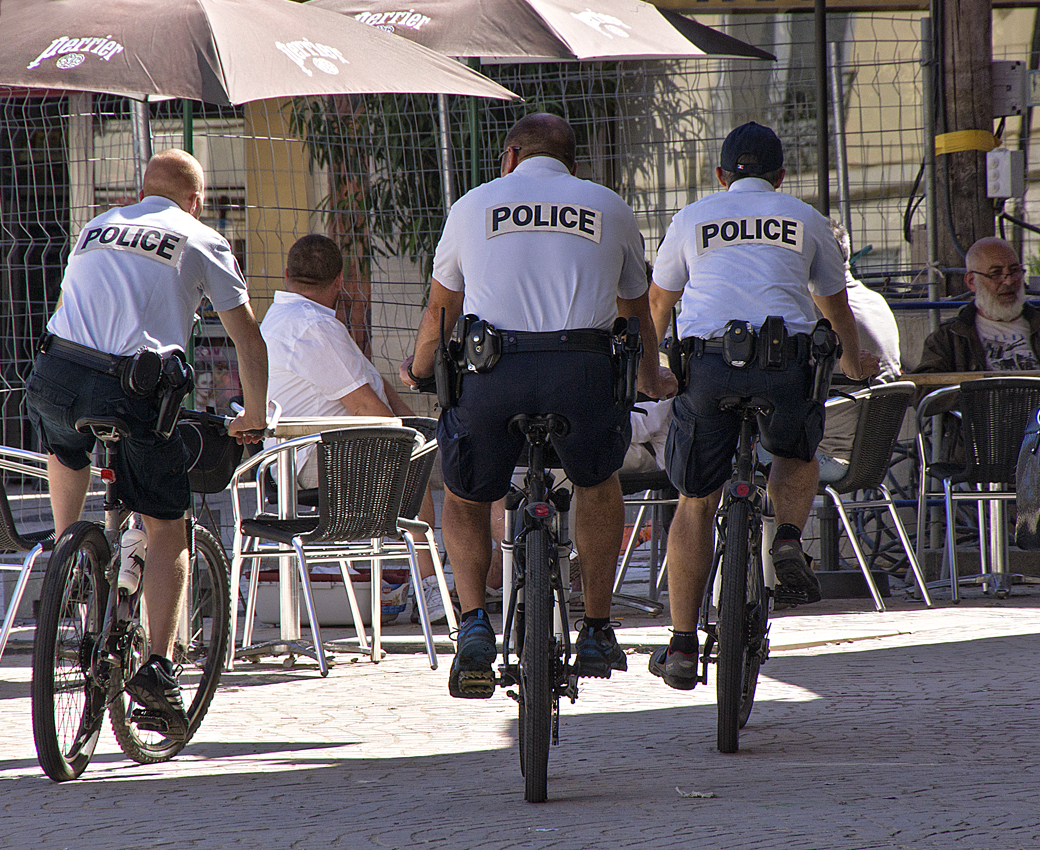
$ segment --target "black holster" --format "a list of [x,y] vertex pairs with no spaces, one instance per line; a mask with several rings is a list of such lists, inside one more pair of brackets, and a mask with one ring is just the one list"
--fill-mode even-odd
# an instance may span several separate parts
[[158,407],[158,416],[153,431],[160,439],[169,439],[175,427],[183,399],[194,387],[194,372],[192,366],[187,363],[184,352],[175,351],[162,358],[162,369],[156,392],[156,400]]
[[634,406],[638,393],[638,370],[643,351],[639,327],[639,319],[635,317],[624,318],[619,316],[615,321],[612,331],[613,362],[615,378],[615,401],[629,410]]
[[840,340],[827,319],[821,317],[812,331],[809,363],[812,369],[812,400],[824,405],[829,394],[832,377],[835,365],[842,353]]

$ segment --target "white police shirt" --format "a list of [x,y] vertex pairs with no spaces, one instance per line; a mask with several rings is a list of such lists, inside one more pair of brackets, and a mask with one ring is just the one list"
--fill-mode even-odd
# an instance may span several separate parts
[[342,416],[348,413],[339,399],[368,384],[388,408],[389,404],[381,374],[362,352],[332,308],[325,307],[297,293],[278,291],[260,326],[260,331],[268,347],[269,370],[268,396],[281,405],[282,415],[295,417]]
[[729,320],[746,320],[758,329],[768,316],[782,316],[789,333],[810,332],[818,319],[812,295],[830,296],[845,288],[844,261],[826,219],[810,206],[788,194],[774,190],[768,182],[759,178],[744,178],[732,183],[727,191],[716,192],[680,210],[673,219],[659,249],[653,273],[654,282],[664,290],[682,291],[678,328],[680,338],[720,336]]
[[548,331],[582,328],[610,329],[617,314],[616,299],[636,299],[647,291],[646,270],[642,239],[633,212],[618,195],[603,186],[573,177],[561,162],[551,157],[535,157],[522,161],[510,174],[473,189],[453,204],[434,258],[433,278],[451,291],[464,291],[463,312],[474,314],[501,328],[524,331]]
[[112,209],[93,219],[84,227],[71,254],[62,283],[62,303],[48,324],[48,331],[61,338],[111,354],[128,355],[145,346],[163,352],[187,346],[195,315],[204,293],[217,311],[230,310],[248,301],[248,289],[226,239],[163,196],[149,196],[135,205]]

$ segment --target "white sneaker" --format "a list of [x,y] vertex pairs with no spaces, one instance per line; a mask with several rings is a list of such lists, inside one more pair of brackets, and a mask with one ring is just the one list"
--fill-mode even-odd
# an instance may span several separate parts
[[436,575],[423,578],[421,582],[422,591],[430,624],[435,625],[444,624],[447,620],[445,608]]

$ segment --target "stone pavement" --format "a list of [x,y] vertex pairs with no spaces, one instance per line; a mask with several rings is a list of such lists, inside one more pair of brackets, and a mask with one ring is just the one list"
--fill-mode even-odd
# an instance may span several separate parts
[[28,645],[16,643],[0,662],[2,819],[0,847],[85,850],[145,848],[462,848],[594,850],[621,848],[741,848],[769,850],[927,850],[1034,850],[1040,846],[1040,592],[1018,588],[1008,600],[989,600],[974,593],[958,607],[943,601],[930,612],[917,603],[892,599],[887,614],[875,614],[868,600],[831,600],[778,614],[753,713],[735,756],[716,752],[714,685],[687,693],[670,690],[646,671],[646,650],[667,640],[667,623],[625,614],[619,634],[629,653],[629,672],[582,685],[579,702],[562,706],[560,745],[550,752],[549,803],[525,805],[516,751],[516,705],[501,692],[489,701],[458,702],[446,694],[447,652],[432,672],[412,628],[392,626],[385,642],[392,652],[378,665],[345,654],[324,681],[309,661],[288,669],[272,659],[229,672],[197,737],[175,761],[145,767],[125,760],[107,729],[82,780],[58,785],[44,778],[36,762],[30,721]]

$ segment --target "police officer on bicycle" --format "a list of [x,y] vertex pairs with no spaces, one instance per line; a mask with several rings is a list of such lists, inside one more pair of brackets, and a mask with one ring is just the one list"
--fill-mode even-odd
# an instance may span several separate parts
[[[775,191],[784,179],[782,143],[769,128],[750,122],[734,129],[724,141],[716,176],[726,191],[709,195],[675,214],[659,250],[650,291],[651,310],[658,334],[665,333],[674,305],[682,298],[677,328],[684,354],[686,385],[675,401],[666,450],[667,471],[681,498],[667,540],[668,578],[673,638],[651,656],[649,670],[675,689],[692,689],[696,683],[698,647],[696,624],[713,553],[713,517],[728,478],[739,433],[739,417],[719,410],[719,399],[729,396],[758,396],[774,404],[771,415],[760,418],[761,444],[774,455],[767,487],[778,522],[772,555],[778,581],[777,600],[794,604],[819,601],[821,588],[803,553],[800,536],[817,490],[818,466],[813,456],[824,431],[823,399],[814,398],[813,362],[829,369],[826,356],[814,349],[811,335],[817,328],[817,308],[841,339],[843,373],[856,380],[878,373],[878,357],[859,348],[856,324],[847,302],[843,261],[826,218],[793,196]],[[822,325],[817,336],[825,345],[829,332]]]
[[[532,113],[509,129],[501,159],[501,178],[470,191],[452,207],[436,253],[429,302],[419,328],[414,356],[401,365],[401,378],[412,387],[433,374],[442,321],[450,331],[459,314],[472,314],[499,339],[500,357],[488,371],[465,372],[457,405],[441,412],[438,433],[446,488],[442,527],[462,611],[457,650],[449,676],[449,691],[454,697],[487,698],[494,692],[495,634],[485,609],[485,588],[492,555],[490,505],[506,494],[525,439],[507,431],[507,421],[516,414],[562,413],[571,425],[569,434],[552,442],[576,492],[575,535],[583,579],[585,619],[576,644],[578,675],[608,678],[612,670],[626,670],[626,661],[609,624],[611,588],[623,532],[623,502],[617,475],[630,440],[629,413],[615,398],[610,331],[617,315],[639,317],[644,350],[656,353],[657,337],[650,319],[642,239],[631,209],[612,190],[574,177],[576,145],[573,130],[561,117]],[[651,356],[640,363],[640,385],[647,394],[658,397],[674,393],[674,379]]]
[[57,534],[79,519],[90,480],[90,455],[96,438],[76,431],[75,422],[85,416],[116,416],[125,422],[131,434],[120,443],[116,485],[121,502],[142,516],[148,540],[143,583],[152,656],[127,683],[127,692],[150,713],[159,715],[161,730],[172,740],[186,741],[187,721],[171,656],[186,582],[188,553],[184,517],[190,501],[185,447],[176,429],[168,437],[156,433],[162,392],[189,390],[190,375],[182,360],[202,296],[207,296],[236,347],[246,409],[228,427],[233,436],[266,426],[267,354],[249,302],[247,287],[228,243],[219,233],[198,221],[204,205],[204,172],[196,159],[184,151],[169,149],[153,156],[146,167],[140,203],[105,212],[85,225],[72,251],[62,284],[60,305],[51,319],[27,385],[27,409],[47,454],[50,495]]

